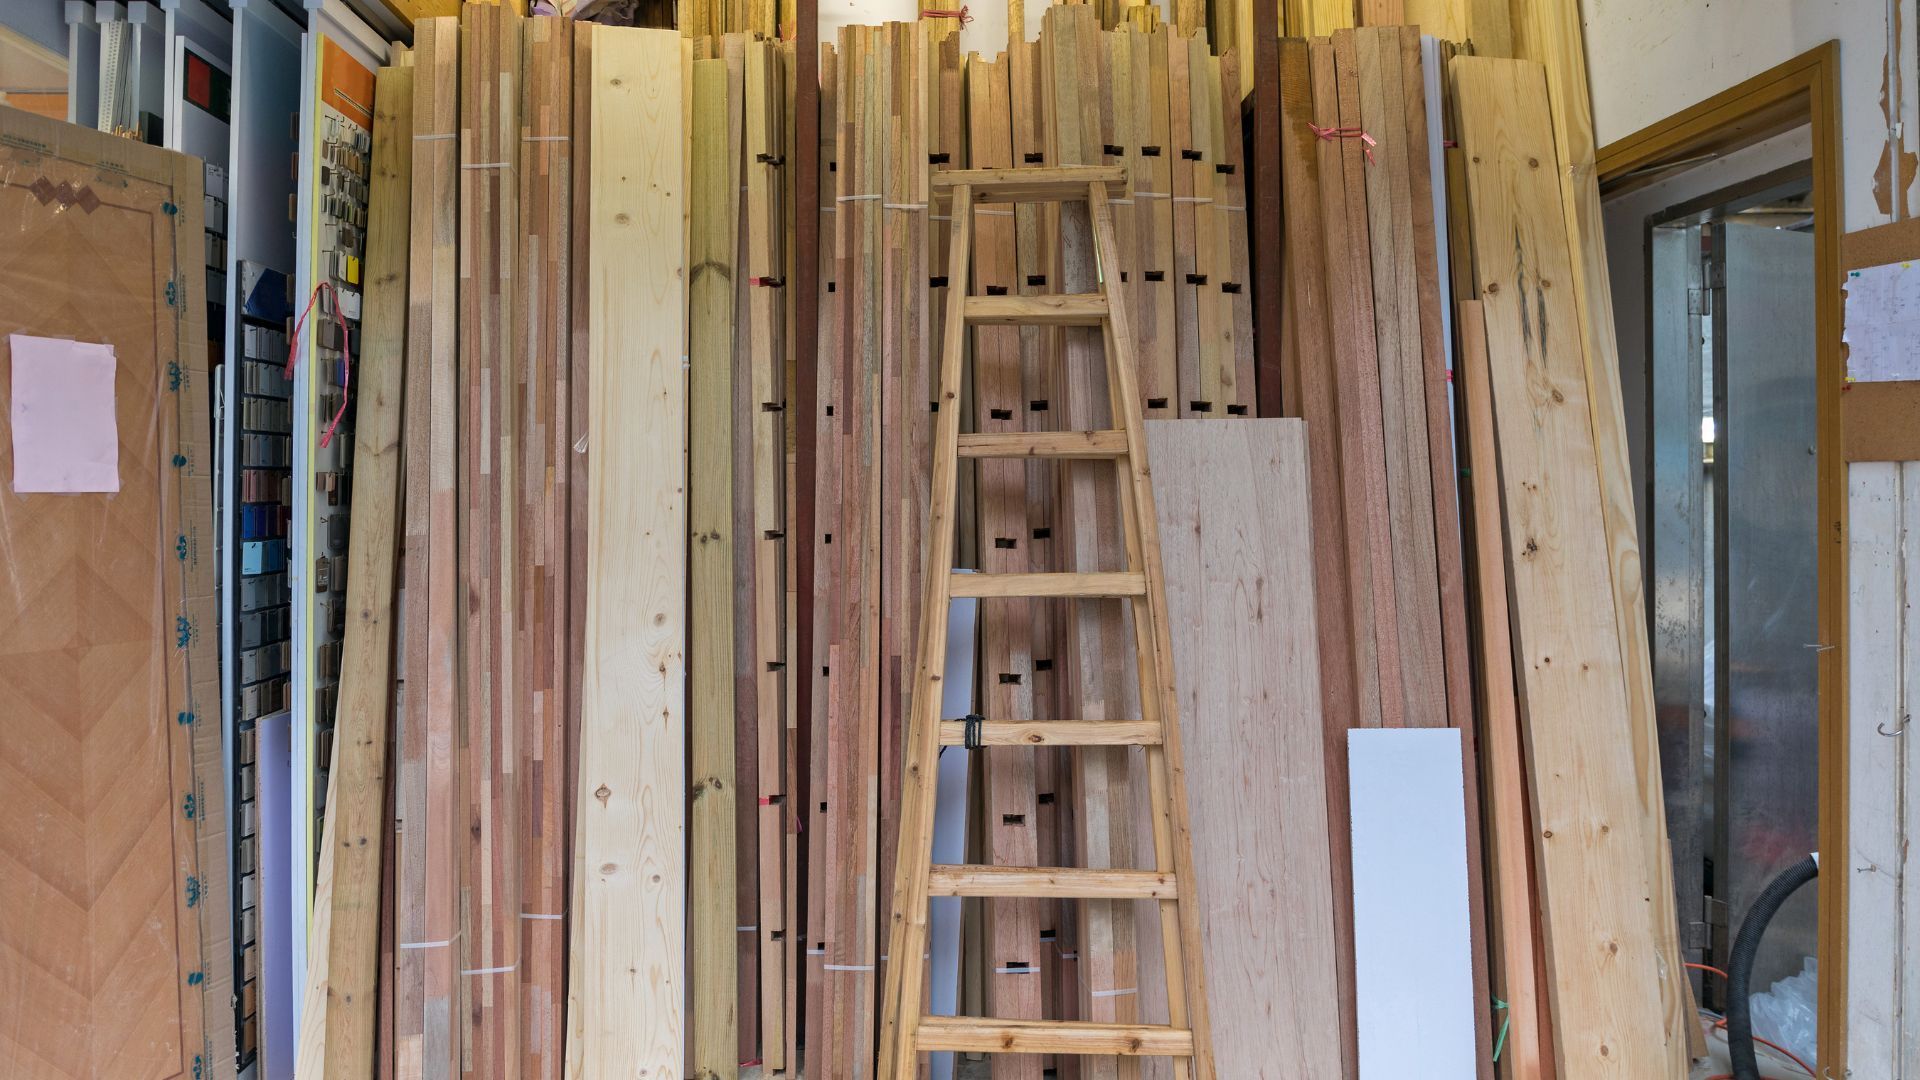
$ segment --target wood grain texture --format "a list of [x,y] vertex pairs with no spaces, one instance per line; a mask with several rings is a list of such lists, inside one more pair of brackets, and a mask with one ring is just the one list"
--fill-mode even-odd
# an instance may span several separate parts
[[724,58],[692,62],[690,270],[687,385],[690,555],[688,671],[691,756],[688,795],[692,846],[700,855],[691,870],[689,949],[692,961],[692,1049],[694,1075],[737,1075],[738,969],[735,796],[735,723],[733,391],[732,372],[739,270],[737,262],[740,192],[738,126],[731,122],[739,106]]
[[1357,64],[1358,127],[1385,133],[1364,173],[1374,290],[1376,340],[1386,468],[1395,625],[1403,717],[1406,726],[1438,727],[1447,723],[1432,482],[1418,289],[1420,275],[1438,273],[1431,256],[1423,266],[1415,255],[1406,104],[1398,28],[1368,26],[1352,33]]
[[[1520,684],[1532,775],[1548,966],[1556,1021],[1557,1075],[1568,1078],[1669,1075],[1656,940],[1648,912],[1650,838],[1638,788],[1633,732],[1605,538],[1583,526],[1600,512],[1603,499],[1573,295],[1553,283],[1569,281],[1570,265],[1541,70],[1527,63],[1460,57],[1452,66],[1468,166],[1477,266],[1481,280],[1511,563]],[[1512,237],[1511,245],[1484,242],[1492,236]]]
[[519,765],[525,783],[519,823],[520,889],[521,1074],[529,1080],[557,1080],[563,1068],[566,936],[566,887],[569,857],[567,762],[571,708],[570,662],[569,502],[571,496],[569,414],[573,380],[568,319],[570,300],[573,162],[573,35],[570,23],[544,16],[523,22],[525,73],[520,90],[519,216],[522,228],[514,324],[523,341],[519,357],[525,385],[517,405],[520,440],[518,560],[522,590],[514,628],[519,677],[516,707],[522,718]]
[[376,73],[368,230],[356,407],[353,489],[356,526],[348,538],[348,607],[321,863],[311,922],[307,992],[296,1068],[299,1073],[348,1080],[366,1075],[374,1067],[381,897],[381,867],[386,838],[387,759],[390,722],[394,594],[400,511],[402,402],[405,382],[412,147],[413,68],[384,66]]
[[1310,578],[1295,571],[1310,547],[1307,424],[1298,420],[1262,420],[1234,424],[1148,423],[1146,432],[1152,455],[1178,694],[1190,772],[1207,780],[1190,788],[1197,879],[1186,892],[1200,904],[1216,1061],[1223,1076],[1279,1075],[1332,1080],[1342,1076],[1335,957],[1339,944],[1334,929],[1315,611]]
[[[1640,800],[1649,842],[1646,855],[1652,898],[1649,913],[1657,945],[1667,1072],[1684,1073],[1698,1025],[1679,951],[1679,920],[1675,909],[1652,681],[1644,580],[1628,444],[1596,163],[1596,146],[1582,16],[1577,0],[1546,0],[1540,3],[1510,5],[1513,57],[1543,64],[1560,188],[1570,268],[1564,280],[1571,289],[1580,338],[1602,498],[1602,513]],[[1835,463],[1827,463],[1822,485],[1822,520],[1843,521],[1837,506],[1844,483]],[[1838,701],[1839,653],[1829,650],[1822,656],[1822,697]],[[1832,548],[1821,579],[1839,593],[1837,549]],[[1822,630],[1838,641],[1837,602],[1823,609]],[[1822,318],[1833,319],[1829,296],[1820,297]],[[1837,337],[1838,326],[1828,321],[1824,333]],[[1837,154],[1815,159],[1837,162]]]
[[[686,747],[686,598],[685,390],[679,360],[685,353],[685,207],[679,36],[669,32],[596,26],[591,51],[591,213],[589,375],[590,437],[588,589],[582,711],[567,1053],[569,1080],[621,1077],[677,1080],[684,1065],[684,755]],[[642,409],[655,423],[623,422]]]
[[514,301],[517,277],[520,136],[518,110],[523,40],[519,18],[498,5],[473,4],[461,12],[460,123],[459,371],[462,390],[459,439],[462,632],[459,668],[464,684],[458,757],[463,774],[465,845],[461,863],[460,1008],[465,1030],[461,1049],[462,1074],[484,1078],[519,1061],[521,924],[519,819],[523,797],[520,695],[523,677],[513,628],[520,603],[519,533],[525,523],[519,501],[521,418],[513,409],[525,383]]
[[423,20],[416,29],[408,296],[408,377],[404,407],[406,489],[403,555],[404,688],[395,812],[402,825],[397,880],[395,1001],[395,1071],[400,1080],[443,1080],[458,1075],[460,1041],[453,1028],[453,995],[457,984],[459,779],[454,767],[455,727],[460,688],[457,683],[456,428],[458,113],[458,20]]
[[1506,562],[1507,556],[1484,320],[1480,301],[1463,301],[1459,306],[1459,378],[1471,495],[1471,521],[1481,713],[1480,776],[1486,814],[1490,949],[1497,958],[1494,993],[1507,1004],[1510,1020],[1502,1057],[1515,1080],[1538,1080],[1544,1069],[1539,1004],[1543,988],[1536,983],[1537,942],[1534,937],[1534,901],[1522,739],[1515,690]]
[[[202,167],[198,160],[9,109],[0,109],[0,197],[13,237],[0,259],[0,331],[111,345],[119,491],[111,494],[18,494],[5,490],[4,620],[0,620],[0,865],[0,985],[7,985],[8,1019],[0,1033],[0,1073],[36,1077],[232,1077],[234,1053],[214,596],[214,550],[203,283]],[[0,476],[13,477],[11,414],[0,422]],[[11,347],[0,362],[0,385],[12,386]],[[116,303],[91,302],[110,285]]]
[[[1365,677],[1374,681],[1371,634],[1360,640],[1350,576],[1348,527],[1343,484],[1336,367],[1333,352],[1332,285],[1320,196],[1325,187],[1319,142],[1312,133],[1314,93],[1307,41],[1289,38],[1280,44],[1281,161],[1286,203],[1285,320],[1295,338],[1288,412],[1306,421],[1315,579],[1316,624],[1320,634],[1321,705],[1335,941],[1336,989],[1343,1001],[1352,998],[1353,977],[1350,842],[1346,772],[1346,731],[1360,723],[1361,661],[1368,665]],[[1342,1010],[1340,1052],[1344,1066],[1352,1068],[1357,1034],[1350,1010]]]

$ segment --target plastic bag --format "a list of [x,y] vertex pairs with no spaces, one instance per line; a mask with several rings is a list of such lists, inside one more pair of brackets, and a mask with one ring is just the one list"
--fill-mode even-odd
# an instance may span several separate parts
[[1784,1047],[1810,1064],[1817,1061],[1817,967],[1815,958],[1807,957],[1801,972],[1775,982],[1767,991],[1750,995],[1750,1013],[1754,1033]]

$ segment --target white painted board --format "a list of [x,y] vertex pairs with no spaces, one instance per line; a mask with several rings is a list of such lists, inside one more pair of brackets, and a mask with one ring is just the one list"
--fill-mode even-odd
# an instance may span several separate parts
[[1446,728],[1356,729],[1348,733],[1351,804],[1359,1080],[1473,1080],[1477,1075],[1462,755],[1459,731]]

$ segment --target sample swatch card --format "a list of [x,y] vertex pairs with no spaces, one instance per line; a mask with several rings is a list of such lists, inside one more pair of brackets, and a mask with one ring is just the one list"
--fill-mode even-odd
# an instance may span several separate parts
[[10,415],[13,457],[13,490],[18,493],[119,492],[117,420],[115,409],[116,358],[111,345],[12,334]]

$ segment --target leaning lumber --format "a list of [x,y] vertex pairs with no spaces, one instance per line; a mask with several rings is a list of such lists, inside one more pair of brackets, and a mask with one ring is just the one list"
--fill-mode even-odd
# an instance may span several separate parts
[[1502,1055],[1517,1078],[1542,1076],[1542,1049],[1534,931],[1533,897],[1522,746],[1511,649],[1505,546],[1484,318],[1480,301],[1462,301],[1458,308],[1459,379],[1462,390],[1461,426],[1466,434],[1471,507],[1481,707],[1481,778],[1486,814],[1490,916],[1488,920],[1490,948],[1498,957],[1495,994],[1508,1005],[1509,1028]]
[[690,551],[689,660],[691,767],[688,794],[693,850],[697,852],[690,894],[693,1064],[696,1076],[729,1077],[737,1074],[738,967],[735,800],[734,589],[732,369],[734,346],[739,177],[726,59],[708,59],[692,63],[691,177],[689,374],[687,388]]
[[1534,831],[1560,1078],[1669,1076],[1656,941],[1648,915],[1650,848],[1658,850],[1639,796],[1625,669],[1615,618],[1615,598],[1605,536],[1575,524],[1601,517],[1603,497],[1574,297],[1553,283],[1572,280],[1543,72],[1530,63],[1460,56],[1452,64],[1475,236],[1512,237],[1512,243],[1476,244],[1475,261],[1481,284],[1512,582],[1513,620],[1536,814]]
[[569,866],[567,760],[572,693],[567,671],[570,655],[568,537],[571,443],[567,426],[572,377],[567,319],[571,280],[572,128],[573,34],[570,22],[544,17],[524,21],[525,71],[520,100],[519,214],[523,229],[514,324],[524,343],[518,358],[524,389],[518,408],[520,439],[518,560],[522,590],[514,630],[520,768],[525,780],[518,831],[520,850],[521,1074],[529,1080],[557,1080],[563,1067],[566,935],[566,883]]
[[382,67],[376,75],[371,187],[352,483],[355,520],[348,547],[348,606],[326,819],[311,930],[309,977],[296,1069],[301,1075],[352,1080],[372,1070],[375,1054],[382,855],[384,848],[392,666],[393,616],[401,474],[401,409],[406,367],[408,262],[414,68]]
[[1555,154],[1549,157],[1560,186],[1571,270],[1565,279],[1576,318],[1601,486],[1601,511],[1624,675],[1640,800],[1647,833],[1659,841],[1648,853],[1648,874],[1652,891],[1649,912],[1657,942],[1668,1072],[1683,1072],[1698,1043],[1699,1029],[1679,951],[1679,927],[1668,842],[1639,539],[1599,190],[1594,166],[1596,147],[1580,4],[1566,0],[1512,5],[1511,30],[1513,56],[1544,64]]
[[567,1056],[569,1080],[677,1075],[684,1066],[684,784],[686,655],[686,404],[680,358],[686,353],[681,38],[674,32],[600,26],[592,30],[589,299],[589,489],[586,634],[580,743]]
[[458,19],[422,20],[416,27],[406,412],[406,482],[403,704],[395,814],[406,825],[400,836],[394,1021],[397,1074],[403,1077],[444,1080],[460,1075],[460,1043],[454,997],[458,977],[460,788],[454,762],[458,700],[456,484],[457,196],[459,178]]

